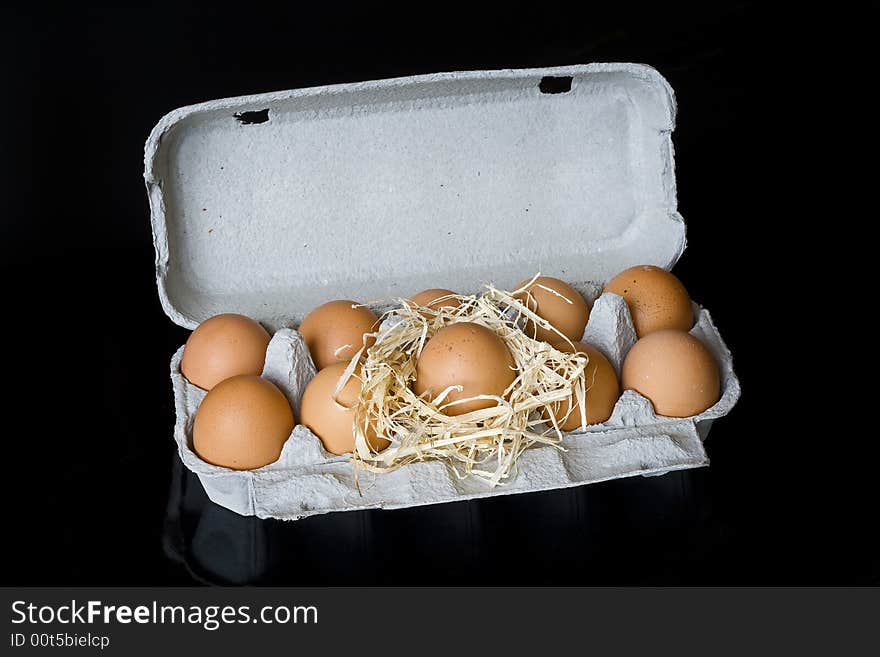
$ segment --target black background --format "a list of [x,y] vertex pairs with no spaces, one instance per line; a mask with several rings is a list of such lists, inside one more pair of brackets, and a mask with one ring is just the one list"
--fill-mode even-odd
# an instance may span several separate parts
[[[841,443],[851,439],[847,428],[819,416],[812,425],[778,412],[795,398],[792,390],[815,384],[818,375],[805,367],[801,341],[813,330],[817,308],[806,305],[791,263],[809,267],[800,213],[818,212],[809,183],[793,174],[803,157],[790,146],[803,92],[794,70],[817,75],[817,37],[838,30],[827,16],[765,9],[753,3],[707,3],[686,8],[659,3],[618,10],[600,3],[487,8],[438,4],[421,10],[327,3],[326,10],[256,1],[225,6],[73,5],[1,10],[0,47],[4,71],[0,213],[3,294],[4,416],[5,555],[3,585],[171,585],[196,581],[304,584],[365,583],[621,584],[879,583],[876,542],[859,531],[865,521],[827,476],[849,468],[834,451],[815,444],[818,427]],[[188,334],[163,315],[155,288],[148,205],[142,179],[144,140],[157,119],[175,107],[214,98],[307,86],[451,70],[549,66],[592,61],[635,61],[655,65],[676,91],[680,112],[674,137],[680,210],[688,222],[689,248],[675,269],[697,301],[709,307],[734,356],[745,393],[735,411],[715,424],[707,445],[712,467],[658,478],[622,480],[579,489],[391,512],[337,514],[289,524],[242,519],[205,501],[197,481],[180,468],[171,436],[173,413],[167,360]],[[801,321],[794,337],[781,336],[769,320],[775,313]]]

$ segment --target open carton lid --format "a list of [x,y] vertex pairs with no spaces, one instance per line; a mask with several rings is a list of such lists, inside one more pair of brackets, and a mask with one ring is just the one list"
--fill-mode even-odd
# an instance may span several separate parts
[[455,72],[295,90],[216,100],[174,110],[159,121],[146,142],[144,175],[149,193],[159,293],[166,315],[187,329],[220,312],[239,312],[274,328],[298,322],[317,305],[335,298],[369,303],[440,287],[473,294],[487,281],[508,289],[537,272],[572,282],[602,282],[631,265],[652,264],[671,269],[685,248],[685,225],[677,210],[671,131],[674,127],[675,103],[671,87],[655,69],[639,64],[592,64],[538,69]]

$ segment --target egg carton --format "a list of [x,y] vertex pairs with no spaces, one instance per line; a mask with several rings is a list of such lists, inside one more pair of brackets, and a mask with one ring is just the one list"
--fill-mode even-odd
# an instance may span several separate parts
[[[277,462],[252,471],[237,471],[205,463],[192,449],[192,426],[197,409],[206,392],[186,380],[179,370],[183,346],[172,357],[171,370],[177,418],[174,435],[183,464],[198,476],[211,500],[243,515],[292,520],[323,513],[378,508],[392,509],[575,486],[635,475],[654,475],[708,464],[702,442],[713,420],[728,413],[740,395],[740,385],[733,371],[731,355],[706,310],[694,304],[696,322],[690,333],[702,341],[720,364],[721,396],[717,403],[699,415],[685,419],[657,416],[650,401],[633,390],[623,392],[608,421],[566,434],[558,447],[543,445],[526,450],[519,459],[512,481],[494,489],[479,477],[460,477],[449,464],[434,459],[411,463],[389,473],[356,472],[349,456],[334,456],[324,449],[319,438],[303,425],[295,426]],[[275,332],[268,346],[263,376],[277,385],[286,395],[298,419],[303,391],[316,370],[300,332],[286,327]],[[626,302],[617,294],[605,293],[594,302],[583,340],[603,352],[620,375],[621,363],[637,338]],[[589,299],[592,287],[576,286]]]
[[[298,413],[300,393],[313,372],[296,326],[311,309],[331,299],[356,299],[379,311],[388,307],[371,302],[440,287],[472,295],[484,281],[509,290],[536,271],[567,281],[605,281],[630,266],[645,264],[671,269],[686,248],[685,224],[677,208],[672,140],[677,108],[671,87],[655,69],[641,64],[599,63],[534,69],[454,72],[291,90],[210,101],[173,110],[156,124],[146,143],[144,176],[150,205],[158,293],[164,312],[176,324],[191,329],[215,313],[238,312],[261,322],[273,335],[267,355],[265,375],[285,391]],[[211,499],[242,514],[293,519],[331,511],[381,507],[390,508],[578,485],[612,478],[706,465],[702,442],[713,419],[729,411],[740,392],[727,352],[706,310],[699,309],[694,330],[722,365],[723,396],[716,406],[693,419],[658,418],[638,394],[625,392],[607,423],[564,437],[562,448],[534,448],[522,454],[514,480],[491,490],[477,478],[459,479],[443,462],[417,462],[385,475],[360,473],[358,492],[349,460],[327,454],[307,428],[296,426],[277,463],[251,472],[237,472],[205,464],[191,450],[192,418],[204,393],[179,376],[179,350],[171,362],[177,417],[174,434],[184,463],[200,477]],[[585,338],[618,366],[635,337],[625,305],[608,294],[596,298],[601,284],[578,287],[594,304]]]

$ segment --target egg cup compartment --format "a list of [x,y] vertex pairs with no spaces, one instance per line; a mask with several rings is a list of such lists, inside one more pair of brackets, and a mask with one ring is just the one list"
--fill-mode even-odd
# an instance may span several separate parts
[[[331,455],[309,429],[297,423],[276,462],[252,471],[237,471],[205,463],[192,449],[193,418],[206,392],[188,382],[179,371],[183,347],[172,357],[171,368],[177,418],[175,437],[183,464],[199,476],[210,499],[241,514],[292,520],[322,513],[374,508],[400,508],[498,495],[569,487],[628,476],[660,474],[674,470],[698,467],[708,464],[702,442],[713,419],[729,412],[740,394],[739,382],[733,372],[731,356],[706,310],[694,304],[696,322],[690,332],[707,346],[720,366],[722,394],[719,401],[701,414],[687,418],[673,418],[656,415],[649,400],[633,390],[623,392],[608,421],[565,434],[560,447],[537,446],[525,451],[517,462],[515,477],[503,486],[492,488],[479,477],[460,478],[451,466],[441,461],[415,461],[389,473],[355,472],[349,456]],[[606,354],[617,372],[636,339],[631,317],[624,299],[610,292],[595,298],[599,286],[587,283],[574,285],[593,305],[583,340]],[[290,327],[276,330],[268,347],[263,376],[277,385],[289,399],[298,420],[301,395],[316,371],[301,334]],[[373,307],[378,313],[388,308],[389,304]]]
[[[733,408],[741,393],[740,384],[733,370],[732,356],[711,318],[709,311],[692,301],[694,324],[688,332],[702,342],[711,353],[719,367],[721,395],[714,405],[697,415],[686,418],[673,418],[656,414],[651,402],[635,390],[624,391],[614,408],[611,417],[604,423],[587,426],[585,430],[576,430],[568,435],[573,435],[622,427],[659,425],[673,423],[683,420],[693,422],[696,426],[701,439],[705,439],[713,420],[726,414]],[[611,293],[604,293],[593,301],[589,320],[582,341],[595,347],[608,358],[620,379],[623,361],[637,339],[633,322],[628,306],[621,296]],[[574,285],[590,302],[594,288],[593,284]]]

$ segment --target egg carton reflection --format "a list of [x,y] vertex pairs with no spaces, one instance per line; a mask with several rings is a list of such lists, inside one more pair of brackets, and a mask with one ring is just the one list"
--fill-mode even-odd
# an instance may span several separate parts
[[[359,471],[357,483],[350,457],[330,455],[310,429],[297,424],[276,462],[253,471],[236,471],[206,463],[192,450],[192,427],[195,414],[206,392],[188,382],[179,371],[183,346],[172,356],[171,369],[177,420],[174,433],[182,463],[199,477],[211,501],[244,515],[292,520],[323,513],[375,508],[393,509],[508,494],[570,487],[636,475],[655,475],[709,464],[702,444],[714,419],[730,412],[740,395],[740,384],[733,371],[731,355],[706,310],[694,304],[696,322],[690,333],[700,339],[718,360],[721,376],[721,399],[700,415],[687,418],[671,418],[655,415],[651,402],[634,391],[624,391],[608,421],[565,434],[560,447],[542,446],[529,449],[518,459],[515,477],[507,485],[491,488],[479,477],[461,478],[443,461],[416,461],[384,475]],[[628,308],[621,297],[608,293],[595,298],[597,286],[590,284],[574,286],[589,300],[595,299],[583,340],[605,353],[619,374],[622,362],[636,338]],[[298,419],[302,391],[316,372],[301,335],[292,328],[281,328],[274,334],[268,348],[263,376],[279,386],[288,398]]]

